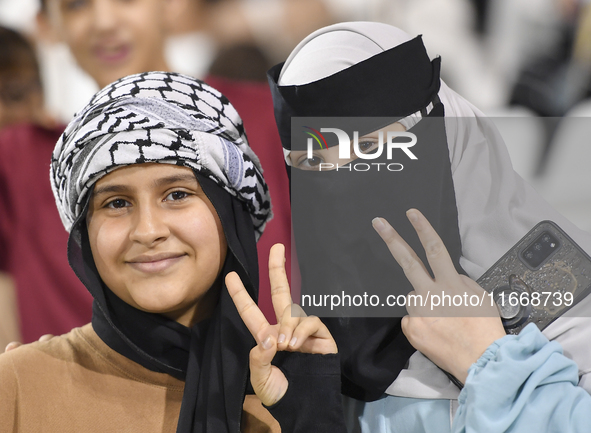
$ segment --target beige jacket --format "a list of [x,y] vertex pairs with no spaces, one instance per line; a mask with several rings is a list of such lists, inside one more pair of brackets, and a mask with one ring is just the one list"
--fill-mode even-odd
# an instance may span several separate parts
[[[109,348],[97,335],[90,324],[69,333],[46,342],[33,343],[0,355],[0,433],[21,432],[100,433],[109,432],[150,433],[175,432],[185,383],[166,374],[150,371]],[[242,432],[280,432],[279,425],[263,407],[256,396],[247,396],[244,405]]]

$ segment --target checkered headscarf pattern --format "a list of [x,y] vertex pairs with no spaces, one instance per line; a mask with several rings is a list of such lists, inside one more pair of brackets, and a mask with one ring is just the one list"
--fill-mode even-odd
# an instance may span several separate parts
[[68,232],[83,209],[86,196],[100,178],[119,167],[141,163],[167,163],[189,167],[204,174],[234,196],[245,202],[250,213],[258,240],[271,216],[270,198],[258,158],[249,147],[241,119],[232,105],[221,93],[201,81],[177,73],[149,72],[122,78],[97,93],[83,110],[79,112],[69,124],[57,144],[53,154],[50,172],[52,187],[62,221]]

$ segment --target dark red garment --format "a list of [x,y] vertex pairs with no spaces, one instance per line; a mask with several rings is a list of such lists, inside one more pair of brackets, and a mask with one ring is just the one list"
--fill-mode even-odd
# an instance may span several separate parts
[[61,223],[50,186],[49,173],[51,154],[64,127],[49,130],[26,124],[5,128],[0,133],[0,270],[7,272],[13,277],[16,285],[22,340],[26,343],[36,340],[43,334],[51,333],[58,335],[90,322],[92,297],[70,268],[67,260],[66,249],[68,234]]
[[259,158],[264,171],[264,177],[269,187],[274,217],[267,225],[263,235],[257,244],[257,248],[259,260],[259,306],[269,320],[275,323],[275,316],[273,311],[270,293],[270,285],[268,273],[268,260],[270,247],[276,243],[283,243],[286,248],[286,272],[291,275],[291,225],[289,184],[285,167],[282,148],[275,121],[271,93],[267,83],[237,81],[209,76],[205,81],[226,96],[239,113],[243,121],[250,146]]

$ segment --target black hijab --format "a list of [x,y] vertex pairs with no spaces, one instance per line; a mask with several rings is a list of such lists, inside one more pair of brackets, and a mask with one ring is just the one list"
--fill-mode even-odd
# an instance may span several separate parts
[[120,300],[102,281],[94,263],[86,229],[86,212],[73,225],[68,244],[68,257],[72,268],[94,297],[92,324],[99,337],[112,349],[150,370],[168,374],[186,382],[178,425],[177,432],[239,432],[242,409],[248,374],[248,353],[255,343],[250,333],[243,323],[223,282],[223,277],[234,270],[238,273],[252,298],[256,301],[258,293],[258,269],[254,231],[248,210],[244,204],[201,174],[195,173],[199,183],[217,211],[227,240],[228,252],[221,274],[222,284],[218,303],[211,317],[188,328],[161,315],[141,311]]

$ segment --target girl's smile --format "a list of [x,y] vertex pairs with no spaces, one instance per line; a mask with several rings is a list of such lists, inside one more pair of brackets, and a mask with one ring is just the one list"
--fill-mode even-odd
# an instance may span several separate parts
[[217,213],[200,186],[192,170],[169,164],[139,164],[117,169],[97,182],[91,200],[87,221],[90,244],[97,268],[105,284],[121,299],[138,309],[150,312],[160,313],[188,326],[206,317],[205,311],[211,312],[217,300],[218,290],[210,290],[222,268],[226,255],[226,242]]

